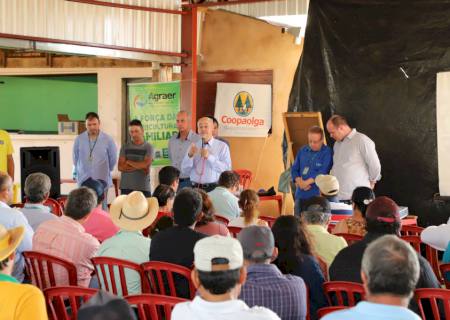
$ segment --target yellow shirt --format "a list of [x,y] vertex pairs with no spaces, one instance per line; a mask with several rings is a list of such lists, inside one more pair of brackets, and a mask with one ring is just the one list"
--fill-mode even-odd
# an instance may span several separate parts
[[14,151],[13,148],[10,138],[9,134],[5,131],[4,130],[0,130],[0,171],[7,172],[7,157],[8,155],[12,155]]
[[37,287],[26,284],[21,284],[15,281],[15,279],[2,273],[0,276],[0,320],[46,320],[48,319],[44,297],[42,293]]
[[333,235],[328,232],[323,226],[319,225],[307,225],[307,229],[311,237],[312,242],[315,252],[326,262],[328,267],[329,267],[337,254],[341,250],[347,246],[346,240],[342,237]]

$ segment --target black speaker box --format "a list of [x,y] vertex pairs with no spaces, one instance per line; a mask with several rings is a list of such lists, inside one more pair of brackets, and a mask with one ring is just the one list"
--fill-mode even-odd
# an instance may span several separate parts
[[28,175],[38,172],[48,175],[51,181],[50,197],[54,199],[58,198],[60,195],[60,166],[59,147],[52,146],[54,147],[24,147],[20,148],[21,181],[21,186],[22,202],[24,202],[25,192],[24,194],[25,181]]

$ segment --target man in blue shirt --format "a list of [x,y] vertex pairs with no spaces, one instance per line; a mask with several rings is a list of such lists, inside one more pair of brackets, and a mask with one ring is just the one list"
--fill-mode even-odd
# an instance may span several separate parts
[[73,151],[73,163],[75,167],[75,175],[77,183],[80,186],[83,182],[89,178],[97,180],[102,180],[107,182],[107,190],[112,184],[112,178],[111,173],[117,162],[117,148],[111,136],[100,130],[100,122],[98,114],[94,112],[88,112],[85,118],[87,130],[78,136],[75,140]]
[[320,191],[315,183],[316,176],[320,174],[328,174],[332,166],[332,149],[324,144],[324,130],[317,126],[314,126],[308,129],[308,144],[300,149],[292,166],[291,171],[292,179],[296,186],[295,201],[295,206],[294,211],[296,215],[300,215],[301,209],[301,202],[314,196],[320,195]]
[[406,242],[393,235],[386,235],[370,243],[364,252],[361,268],[361,275],[366,294],[366,301],[359,302],[355,307],[345,310],[332,313],[322,318],[325,320],[358,320],[362,319],[367,320],[383,319],[402,320],[420,320],[419,316],[407,308],[419,278],[420,272],[420,267],[417,254],[410,245]]

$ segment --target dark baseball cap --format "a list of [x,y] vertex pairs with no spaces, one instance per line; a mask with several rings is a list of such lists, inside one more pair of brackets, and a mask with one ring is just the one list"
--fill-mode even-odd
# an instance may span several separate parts
[[396,222],[400,223],[400,219],[401,221],[398,205],[393,200],[385,196],[381,196],[376,198],[368,205],[366,213],[366,219],[373,221],[380,221],[388,223],[392,223]]
[[93,319],[98,320],[135,320],[136,318],[135,314],[128,302],[123,299],[113,295],[105,291],[101,290],[96,294],[84,304],[82,306],[78,312],[77,320],[91,320]]
[[99,179],[99,180],[94,179],[90,177],[88,179],[84,181],[81,185],[82,187],[86,187],[92,189],[96,194],[99,199],[104,193],[107,186],[107,183],[104,181]]
[[275,244],[274,237],[271,229],[265,226],[250,226],[242,229],[239,233],[237,237],[240,242],[242,246],[245,259],[267,259],[272,257]]

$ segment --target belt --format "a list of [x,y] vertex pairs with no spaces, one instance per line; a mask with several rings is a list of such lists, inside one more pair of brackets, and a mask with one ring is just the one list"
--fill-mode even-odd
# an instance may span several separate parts
[[192,182],[192,185],[199,188],[206,188],[213,187],[217,186],[217,183],[213,183],[199,184],[201,183]]
[[189,177],[185,178],[179,178],[179,181],[182,182],[186,181],[190,179]]

